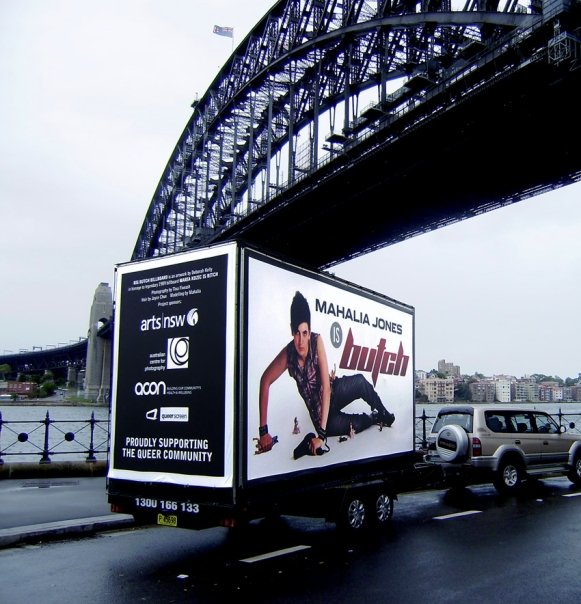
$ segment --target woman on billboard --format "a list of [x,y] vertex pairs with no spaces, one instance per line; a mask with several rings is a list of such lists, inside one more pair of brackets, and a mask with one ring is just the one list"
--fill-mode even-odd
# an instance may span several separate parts
[[[396,417],[386,409],[376,391],[362,374],[337,377],[334,370],[330,374],[323,340],[320,334],[311,331],[311,317],[309,304],[304,296],[297,291],[292,301],[290,311],[290,326],[293,339],[278,353],[263,373],[260,381],[259,398],[260,426],[256,452],[260,453],[272,450],[273,438],[269,433],[267,421],[270,387],[286,370],[296,382],[299,393],[306,405],[316,433],[309,433],[294,452],[295,459],[304,455],[319,455],[329,450],[327,436],[346,436],[363,431],[373,425],[391,427]],[[356,399],[363,399],[370,407],[371,413],[346,413],[342,410]]]

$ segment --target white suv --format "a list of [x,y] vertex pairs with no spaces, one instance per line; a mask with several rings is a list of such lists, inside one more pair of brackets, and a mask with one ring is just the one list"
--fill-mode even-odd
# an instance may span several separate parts
[[[547,413],[532,409],[526,410],[495,405],[487,406],[466,406],[443,407],[438,413],[428,440],[428,450],[424,461],[442,466],[447,484],[457,486],[492,482],[498,491],[504,494],[514,492],[527,477],[543,477],[565,475],[575,484],[581,486],[581,435],[569,433]],[[569,428],[574,428],[576,424],[570,423]]]

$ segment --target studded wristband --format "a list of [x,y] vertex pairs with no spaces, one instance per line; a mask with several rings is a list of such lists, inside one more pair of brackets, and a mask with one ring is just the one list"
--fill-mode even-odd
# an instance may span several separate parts
[[268,432],[268,426],[267,424],[263,424],[265,425],[259,427],[259,435],[260,437],[265,436]]

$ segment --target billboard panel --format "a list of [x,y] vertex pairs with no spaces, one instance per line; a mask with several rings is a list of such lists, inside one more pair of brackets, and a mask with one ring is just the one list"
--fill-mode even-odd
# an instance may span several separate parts
[[[268,258],[247,252],[246,278],[247,358],[248,372],[246,386],[247,416],[246,448],[248,480],[257,479],[411,451],[414,447],[414,411],[413,308],[322,276],[286,266]],[[307,434],[317,434],[321,427],[326,429],[328,449],[322,455],[308,455]],[[261,451],[260,425],[264,433],[264,423],[276,442],[269,451]]]
[[235,303],[236,247],[229,245],[118,267],[116,277],[113,391],[112,446],[109,478],[216,487],[230,487],[233,479],[233,438]]

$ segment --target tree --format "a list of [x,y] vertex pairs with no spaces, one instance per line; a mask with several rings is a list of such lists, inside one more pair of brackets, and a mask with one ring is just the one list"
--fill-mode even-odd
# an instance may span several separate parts
[[43,398],[53,395],[56,390],[56,385],[54,381],[50,380],[47,380],[42,382],[39,389],[39,397]]
[[445,379],[449,376],[448,375],[435,369],[430,370],[430,374],[433,378],[434,377],[441,379]]
[[469,401],[471,400],[471,394],[469,384],[470,380],[463,382],[458,384],[455,389],[454,396],[456,400]]

